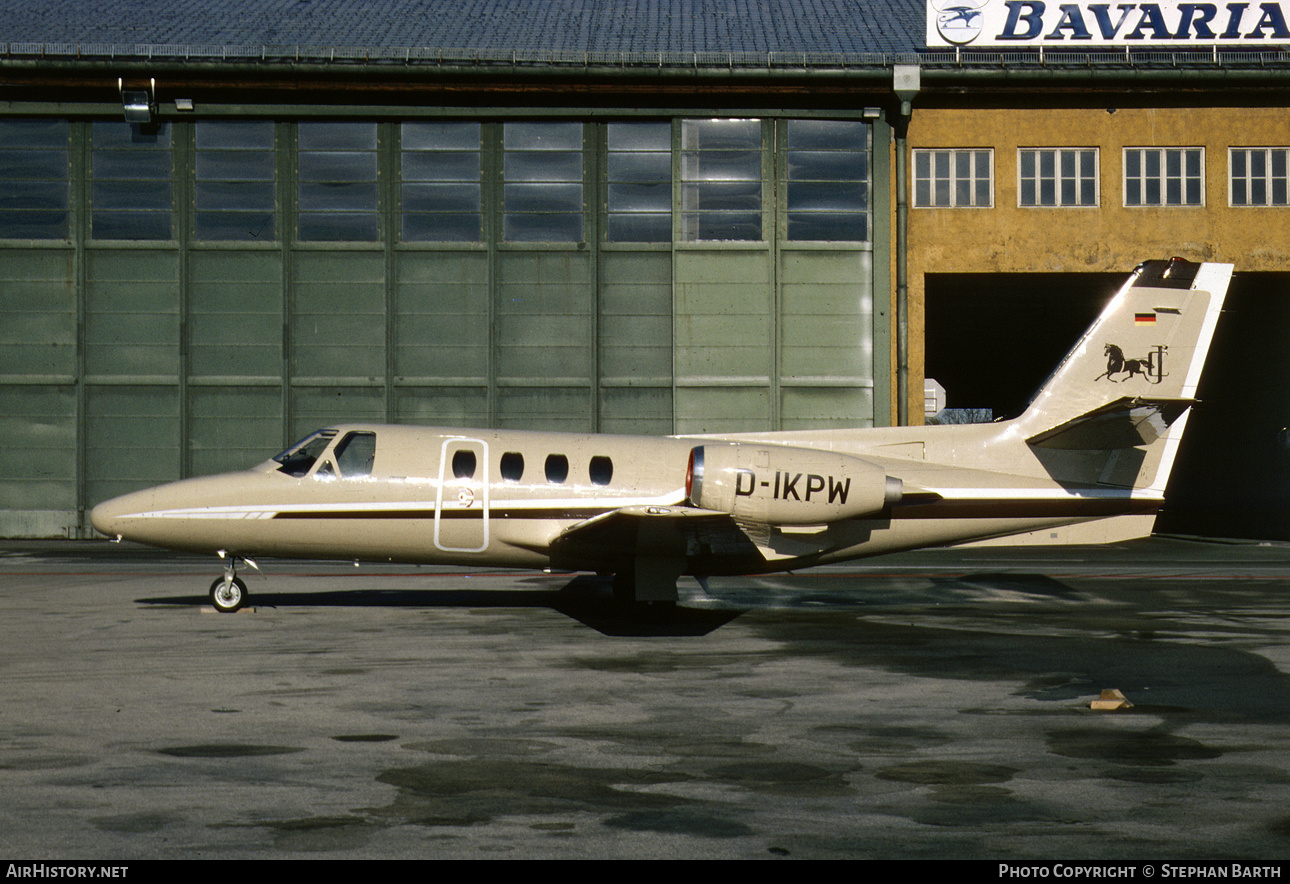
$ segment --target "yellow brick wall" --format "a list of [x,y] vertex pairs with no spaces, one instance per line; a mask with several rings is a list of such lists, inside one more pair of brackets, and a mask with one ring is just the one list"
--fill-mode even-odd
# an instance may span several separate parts
[[[1284,108],[1219,107],[1207,108],[1114,108],[1110,97],[1106,107],[1070,109],[915,109],[909,129],[909,148],[991,148],[994,152],[994,208],[914,208],[912,160],[909,220],[910,378],[911,418],[921,415],[924,311],[924,273],[1127,272],[1143,260],[1177,255],[1192,260],[1230,261],[1243,271],[1290,271],[1290,207],[1228,207],[1228,147],[1290,147],[1290,113]],[[1018,206],[1018,149],[1030,147],[1099,147],[1100,205],[1095,208],[1022,208]],[[1124,207],[1123,202],[1123,147],[1205,147],[1205,205],[1201,207]]]

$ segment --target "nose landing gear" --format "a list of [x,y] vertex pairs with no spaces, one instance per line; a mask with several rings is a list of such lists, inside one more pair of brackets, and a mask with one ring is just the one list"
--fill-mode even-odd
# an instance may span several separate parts
[[209,591],[212,606],[220,613],[234,613],[244,606],[248,598],[246,584],[235,574],[239,560],[256,571],[260,570],[255,562],[248,558],[228,554],[226,550],[220,550],[218,555],[225,560],[224,575],[213,582]]

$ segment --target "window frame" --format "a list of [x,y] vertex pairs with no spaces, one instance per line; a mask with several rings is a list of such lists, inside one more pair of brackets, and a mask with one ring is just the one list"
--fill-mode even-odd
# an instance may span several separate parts
[[487,145],[485,125],[477,120],[444,119],[440,120],[406,119],[397,124],[399,144],[397,177],[398,203],[398,243],[476,245],[484,242],[487,236],[485,189],[485,153]]
[[[588,209],[588,169],[589,143],[587,122],[579,119],[508,119],[502,122],[500,140],[500,243],[524,246],[547,244],[577,245],[586,242],[589,230]],[[576,148],[561,141],[564,137],[579,144]]]
[[[1290,207],[1290,147],[1246,147],[1228,146],[1228,207],[1233,208],[1275,208]],[[1257,179],[1250,172],[1250,158],[1257,152],[1263,153],[1265,171],[1261,178],[1265,196],[1262,202],[1254,202],[1248,198],[1253,184]],[[1235,157],[1238,152],[1245,154],[1247,171],[1243,178],[1246,189],[1247,199],[1241,203],[1236,201]],[[1283,170],[1279,175],[1274,172],[1274,157],[1280,153]],[[1276,199],[1278,184],[1280,189],[1280,199]]]
[[[603,223],[603,240],[607,243],[642,243],[669,244],[673,241],[674,209],[675,128],[672,120],[610,121],[604,125]],[[634,128],[643,133],[649,128],[666,133],[666,148],[618,138]],[[651,157],[656,162],[666,159],[666,177],[649,174],[648,164]],[[659,189],[663,196],[664,209],[651,204],[654,189]]]
[[[1206,156],[1204,146],[1122,147],[1122,203],[1125,208],[1204,208],[1206,204]],[[1129,202],[1130,180],[1135,180],[1144,191],[1149,183],[1155,183],[1159,189],[1160,197],[1159,201],[1146,202],[1141,193],[1139,202]],[[1130,153],[1140,153],[1141,174],[1132,179],[1129,172]],[[1196,152],[1199,160],[1199,173],[1194,177],[1186,173],[1189,152]],[[1197,178],[1198,202],[1188,202],[1186,196],[1188,183],[1193,177]],[[1180,173],[1175,177],[1169,173],[1170,155],[1175,153],[1181,157]],[[1171,202],[1168,197],[1171,182],[1177,180],[1182,197],[1181,201]],[[1147,174],[1147,157],[1152,154],[1158,157],[1159,173]]]
[[[917,209],[993,209],[995,204],[995,159],[993,147],[963,147],[959,148],[921,148],[911,149],[911,168],[910,185],[913,191],[912,206]],[[938,154],[948,157],[949,167],[945,175],[937,174],[936,163]],[[984,204],[977,201],[979,183],[984,180],[988,195]],[[925,156],[930,164],[928,177],[919,174],[920,160]],[[985,155],[987,168],[985,176],[980,175],[977,166],[979,155]],[[970,168],[966,176],[961,174],[959,157],[967,156]],[[940,202],[937,193],[942,184],[947,190],[948,202]],[[968,187],[969,199],[961,203],[959,196],[964,185]],[[921,192],[925,182],[928,200],[922,201]]]
[[[772,197],[767,195],[767,119],[759,117],[737,118],[695,116],[682,118],[680,124],[680,142],[677,150],[679,195],[673,209],[679,216],[679,228],[675,241],[688,244],[732,243],[737,244],[765,244],[769,237],[767,211]],[[755,145],[749,135],[756,132]]]
[[[383,215],[381,176],[382,128],[377,120],[303,120],[295,122],[293,142],[295,240],[301,243],[332,245],[340,243],[372,244],[381,243],[387,234],[382,228]],[[359,137],[360,127],[370,127],[370,138]],[[307,132],[312,134],[306,138],[300,137]]]
[[[193,220],[192,241],[202,243],[278,242],[279,235],[279,209],[277,124],[270,120],[246,119],[202,119],[193,123]],[[268,147],[261,144],[248,147],[244,141],[224,142],[215,135],[220,132],[228,133],[238,126],[249,127],[254,131],[267,132]],[[254,192],[263,199],[267,197],[268,208],[249,206],[244,202],[221,204],[221,197],[239,191]],[[253,163],[235,162],[267,153],[267,178],[262,167],[257,175]],[[257,226],[240,222],[260,222]]]
[[[0,183],[5,193],[5,205],[0,206],[0,240],[67,242],[72,238],[72,219],[71,122],[66,118],[9,117],[0,122],[9,131],[0,133]],[[49,136],[40,138],[42,128]]]
[[[1099,208],[1101,203],[1100,180],[1100,148],[1093,146],[1079,147],[1018,147],[1017,152],[1017,206],[1024,209],[1060,209]],[[1050,203],[1042,202],[1043,184],[1051,180],[1053,187],[1054,201]],[[1024,174],[1026,154],[1035,154],[1035,172],[1031,177]],[[1087,175],[1082,172],[1081,155],[1085,153],[1091,153],[1093,168]],[[1053,170],[1051,175],[1043,174],[1043,155],[1051,155],[1053,159]],[[1063,171],[1064,159],[1069,156],[1073,158],[1075,166],[1072,174],[1068,175]],[[1081,201],[1085,183],[1091,183],[1093,191],[1091,202]],[[1028,203],[1024,197],[1028,181],[1033,184],[1035,201]],[[1073,188],[1075,200],[1071,202],[1065,199],[1068,185]]]
[[778,149],[783,158],[780,173],[780,193],[776,193],[774,210],[780,217],[782,240],[787,243],[858,245],[869,244],[873,238],[872,195],[873,187],[872,150],[872,125],[862,119],[820,119],[788,118],[779,122],[777,127],[781,132]]
[[[166,121],[147,126],[117,120],[95,119],[89,122],[90,153],[89,192],[89,241],[94,242],[175,242],[178,234],[175,194],[176,155],[175,126]],[[128,142],[119,137],[126,131],[130,133]]]

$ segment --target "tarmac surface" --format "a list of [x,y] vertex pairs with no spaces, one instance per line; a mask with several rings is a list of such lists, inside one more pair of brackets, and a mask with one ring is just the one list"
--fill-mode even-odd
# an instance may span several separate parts
[[[679,608],[633,610],[614,605],[607,582],[591,577],[448,568],[261,561],[266,576],[245,572],[254,611],[203,613],[219,561],[103,542],[0,543],[0,856],[10,859],[289,858],[881,858],[1267,860],[1290,856],[1290,546],[1153,539],[1108,546],[924,551],[783,576],[682,581]],[[1134,705],[1118,712],[1089,709],[1103,689],[1120,689]]]

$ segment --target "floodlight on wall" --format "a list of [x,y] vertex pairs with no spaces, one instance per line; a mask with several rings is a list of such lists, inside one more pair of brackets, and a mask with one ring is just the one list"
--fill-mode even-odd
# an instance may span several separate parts
[[148,90],[137,89],[125,90],[123,78],[119,78],[118,83],[124,114],[125,121],[129,123],[140,124],[150,123],[155,106],[155,78],[150,79]]

